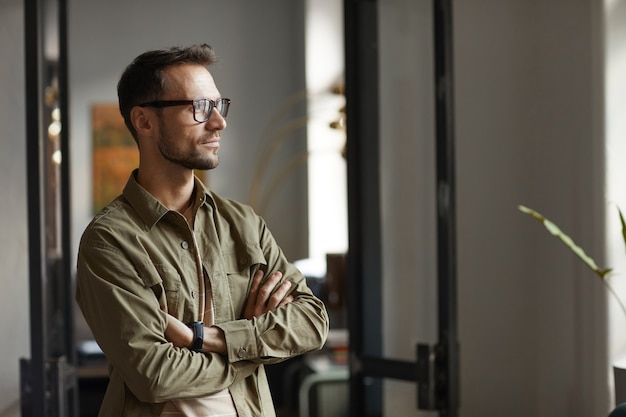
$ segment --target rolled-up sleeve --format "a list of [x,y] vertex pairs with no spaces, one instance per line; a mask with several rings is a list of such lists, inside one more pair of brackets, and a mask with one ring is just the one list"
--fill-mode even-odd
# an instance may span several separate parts
[[[257,216],[248,216],[243,225],[248,225],[243,230],[254,235],[263,254],[265,274],[266,278],[275,271],[280,271],[283,275],[281,282],[287,280],[291,282],[293,290],[289,293],[294,296],[295,300],[251,320],[244,319],[220,323],[215,325],[223,330],[226,338],[229,362],[234,363],[247,360],[262,363],[273,363],[322,348],[326,340],[329,324],[326,308],[322,301],[311,292],[303,275],[292,263],[288,262],[285,256],[262,219]],[[239,288],[243,295],[247,298],[246,288]],[[254,271],[249,270],[250,280]]]

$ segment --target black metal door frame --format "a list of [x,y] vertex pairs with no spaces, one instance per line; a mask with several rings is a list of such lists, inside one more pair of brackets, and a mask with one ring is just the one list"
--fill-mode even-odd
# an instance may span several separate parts
[[437,241],[438,271],[438,343],[434,346],[423,344],[416,346],[416,362],[410,362],[384,358],[382,350],[382,281],[380,197],[379,146],[379,73],[378,5],[376,0],[344,0],[346,70],[348,191],[348,221],[349,235],[348,268],[350,371],[350,415],[362,417],[383,416],[381,378],[390,378],[416,382],[418,409],[437,410],[442,417],[458,417],[459,399],[459,356],[457,319],[455,162],[454,149],[452,35],[452,0],[433,0],[435,88]]
[[[26,144],[29,280],[30,328],[30,359],[20,359],[21,416],[26,417],[72,417],[78,415],[74,339],[72,270],[70,236],[70,195],[67,72],[67,0],[24,0],[26,123]],[[49,46],[56,38],[55,57],[51,60]],[[60,122],[60,132],[47,129],[55,122]],[[59,109],[60,120],[53,110]]]

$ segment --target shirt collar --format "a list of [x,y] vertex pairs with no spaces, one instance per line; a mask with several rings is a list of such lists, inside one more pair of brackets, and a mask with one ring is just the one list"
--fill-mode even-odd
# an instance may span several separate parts
[[[130,176],[123,191],[123,195],[149,228],[154,227],[158,221],[166,215],[170,210],[166,207],[140,185],[136,182],[137,169],[135,169]],[[201,197],[200,208],[207,203],[214,207],[215,206],[213,197],[208,189],[196,175],[194,179],[196,190],[196,198]]]

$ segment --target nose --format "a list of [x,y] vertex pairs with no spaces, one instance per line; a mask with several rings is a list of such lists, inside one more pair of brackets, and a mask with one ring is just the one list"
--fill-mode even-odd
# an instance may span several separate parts
[[211,113],[209,118],[205,124],[206,128],[210,130],[223,130],[227,127],[227,123],[225,119],[219,112],[214,109]]

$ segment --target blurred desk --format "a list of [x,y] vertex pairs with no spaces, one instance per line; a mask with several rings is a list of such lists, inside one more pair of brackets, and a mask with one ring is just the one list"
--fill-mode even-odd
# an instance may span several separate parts
[[334,329],[329,334],[326,346],[322,351],[308,354],[304,356],[303,361],[309,372],[302,380],[298,391],[299,417],[347,417],[349,413],[349,371],[347,363],[347,331],[343,329]]
[[78,364],[77,371],[79,398],[79,413],[80,417],[97,417],[100,406],[109,381],[108,361],[95,341],[91,340],[82,341],[77,344],[77,354]]

